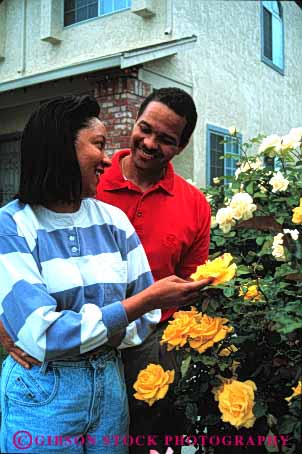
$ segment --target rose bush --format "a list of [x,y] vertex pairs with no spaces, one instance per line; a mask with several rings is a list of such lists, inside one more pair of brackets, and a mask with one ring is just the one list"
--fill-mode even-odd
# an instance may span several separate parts
[[[275,436],[287,435],[288,439],[286,446],[260,446],[256,448],[218,447],[206,448],[215,454],[236,453],[261,453],[275,452],[288,454],[302,452],[301,437],[301,407],[302,247],[302,128],[292,129],[284,138],[275,134],[268,137],[260,136],[240,145],[236,127],[232,127],[231,141],[238,143],[241,148],[241,158],[235,175],[215,178],[212,186],[203,190],[212,207],[210,261],[198,268],[191,278],[198,279],[212,275],[217,277],[216,285],[208,286],[203,292],[197,307],[199,315],[189,316],[181,315],[182,321],[177,322],[177,313],[163,340],[172,348],[178,347],[177,354],[182,361],[182,377],[176,386],[177,406],[182,408],[189,422],[183,433],[196,434],[227,434]],[[229,269],[231,262],[237,267]],[[199,316],[199,327],[196,322]]]

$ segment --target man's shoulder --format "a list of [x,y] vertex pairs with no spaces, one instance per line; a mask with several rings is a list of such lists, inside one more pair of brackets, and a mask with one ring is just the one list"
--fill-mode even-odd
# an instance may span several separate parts
[[174,174],[175,180],[175,190],[182,190],[185,194],[188,197],[194,200],[206,202],[204,203],[208,204],[206,198],[201,190],[197,188],[195,184],[193,184],[191,180],[189,181],[188,181],[178,174],[176,173]]

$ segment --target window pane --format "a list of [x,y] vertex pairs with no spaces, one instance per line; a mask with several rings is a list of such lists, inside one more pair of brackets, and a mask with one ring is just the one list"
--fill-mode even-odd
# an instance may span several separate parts
[[65,13],[64,18],[64,26],[67,26],[72,24],[75,23],[75,11],[70,11],[72,12]]
[[263,29],[264,41],[264,56],[271,60],[272,60],[272,17],[271,13],[264,8],[263,9],[263,23],[264,31]]
[[77,9],[85,7],[90,2],[87,0],[76,0],[76,7]]
[[87,7],[83,7],[85,8],[81,8],[77,9],[76,16],[77,22],[85,20],[88,18],[88,14]]
[[75,9],[75,0],[65,0],[64,3],[64,11],[67,12],[72,9]]
[[210,184],[212,184],[214,177],[223,176],[224,172],[224,163],[223,159],[218,159],[224,156],[224,144],[219,142],[223,141],[224,137],[215,133],[211,133],[210,136]]
[[88,6],[88,18],[98,17],[96,16],[98,16],[98,6],[97,4],[93,4]]
[[[225,150],[226,154],[239,155],[237,160],[235,157],[233,157],[225,158],[225,175],[232,176],[235,174],[235,171],[237,167],[236,164],[238,159],[239,159],[240,151],[239,146],[237,142],[231,142],[226,144],[225,145]],[[230,138],[229,135],[228,138]]]

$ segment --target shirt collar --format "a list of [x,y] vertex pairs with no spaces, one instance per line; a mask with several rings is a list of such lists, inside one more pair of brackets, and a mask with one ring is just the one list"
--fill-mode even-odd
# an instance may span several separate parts
[[[101,184],[104,190],[112,191],[125,188],[135,190],[135,185],[130,182],[123,177],[119,163],[121,159],[130,154],[131,150],[129,149],[125,149],[115,153],[112,159],[112,166],[106,169],[104,174],[101,178]],[[174,170],[173,166],[169,161],[165,175],[162,179],[151,188],[148,192],[160,187],[161,188],[170,195],[174,195]]]

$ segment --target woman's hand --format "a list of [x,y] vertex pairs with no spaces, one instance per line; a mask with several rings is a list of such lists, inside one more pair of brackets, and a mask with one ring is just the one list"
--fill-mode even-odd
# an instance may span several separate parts
[[1,344],[8,354],[10,354],[15,361],[25,368],[30,369],[32,365],[40,365],[41,363],[16,346],[13,341],[7,333],[4,327],[2,322],[0,320],[0,342]]
[[124,300],[123,304],[126,311],[129,322],[130,322],[138,318],[147,312],[156,309],[161,309],[163,310],[178,306],[188,305],[194,303],[198,298],[200,294],[200,290],[207,285],[211,283],[212,279],[211,278],[194,282],[184,280],[176,276],[172,275],[156,282],[149,287],[138,294]]
[[186,305],[190,304],[196,301],[200,294],[200,290],[207,285],[211,283],[212,279],[211,278],[199,281],[187,281],[176,276],[172,275],[156,282],[144,291],[148,294],[147,298],[151,298],[153,305],[153,309],[167,309],[171,307]]

